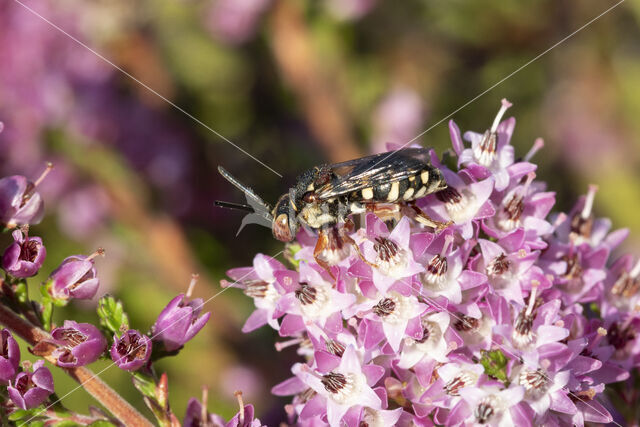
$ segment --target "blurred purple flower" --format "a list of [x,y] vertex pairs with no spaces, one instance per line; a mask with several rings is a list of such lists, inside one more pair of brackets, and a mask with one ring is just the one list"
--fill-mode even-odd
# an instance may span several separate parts
[[49,279],[50,287],[49,291],[54,298],[59,300],[76,299],[90,299],[94,297],[97,292],[99,285],[99,281],[94,264],[94,259],[96,256],[105,253],[101,248],[90,256],[76,255],[67,257],[57,269],[53,271]]
[[134,371],[145,365],[149,361],[152,350],[152,344],[150,339],[145,335],[136,330],[128,330],[119,338],[114,335],[114,341],[110,350],[110,354],[112,359],[121,370]]
[[107,345],[107,341],[98,328],[88,323],[80,323],[70,320],[65,320],[63,326],[54,329],[51,333],[54,340],[60,347],[51,354],[57,359],[57,365],[63,367],[68,368],[82,366],[89,364],[97,360],[101,356]]
[[7,389],[9,396],[15,405],[22,409],[29,409],[37,407],[45,401],[54,391],[54,387],[53,378],[48,368],[44,367],[44,360],[38,360],[33,365],[31,372],[22,372],[17,375],[14,382],[12,381]]
[[233,44],[240,44],[248,40],[255,34],[260,17],[270,4],[270,0],[214,0],[207,15],[207,25],[213,35],[217,38],[226,43]]
[[[374,113],[373,120],[373,124],[372,151],[376,153],[388,151],[386,143],[405,144],[420,132],[420,128],[424,119],[424,110],[421,98],[416,92],[408,88],[397,87],[389,92],[378,105]],[[330,2],[343,8],[349,3],[356,3],[353,1],[345,1],[340,0]],[[365,3],[374,3],[371,0],[361,1],[356,0],[356,2]]]
[[2,258],[2,265],[6,272],[15,277],[22,278],[30,277],[36,275],[43,263],[46,256],[46,250],[40,237],[29,237],[27,231],[15,230],[12,234],[14,241],[5,251]]
[[9,330],[3,328],[0,332],[0,384],[14,379],[18,370],[20,359],[20,350],[18,345]]
[[79,240],[91,235],[97,231],[108,213],[109,205],[109,199],[104,189],[98,186],[88,186],[66,195],[60,200],[58,210],[59,215],[58,220],[61,228],[66,235]]
[[192,280],[187,294],[181,294],[172,299],[166,307],[161,312],[151,330],[152,340],[164,343],[165,350],[170,351],[177,350],[194,337],[205,325],[210,317],[211,313],[207,312],[198,318],[203,306],[203,300],[199,298],[185,302],[185,297],[190,298],[192,288],[195,284],[196,276]]

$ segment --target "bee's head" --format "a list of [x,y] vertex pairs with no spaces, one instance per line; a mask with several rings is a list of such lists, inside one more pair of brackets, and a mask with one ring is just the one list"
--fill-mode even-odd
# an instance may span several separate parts
[[272,231],[275,238],[284,242],[289,242],[295,239],[299,226],[299,225],[295,217],[295,214],[291,205],[289,194],[285,194],[278,200],[272,213],[273,218]]

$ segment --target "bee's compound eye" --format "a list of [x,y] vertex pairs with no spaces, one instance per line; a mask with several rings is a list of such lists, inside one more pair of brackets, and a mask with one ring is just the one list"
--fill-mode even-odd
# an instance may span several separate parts
[[275,238],[281,241],[285,242],[289,242],[293,240],[289,226],[288,215],[283,213],[279,215],[274,219],[272,229]]

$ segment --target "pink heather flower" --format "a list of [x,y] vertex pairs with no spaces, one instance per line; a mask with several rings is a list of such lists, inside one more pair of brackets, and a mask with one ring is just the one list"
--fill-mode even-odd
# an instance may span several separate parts
[[464,138],[472,143],[471,147],[458,152],[462,144],[460,140],[460,132],[456,124],[451,120],[449,124],[452,140],[456,141],[454,148],[459,156],[458,165],[470,168],[476,179],[481,180],[493,175],[495,182],[495,191],[503,191],[509,183],[509,173],[507,168],[514,163],[514,148],[509,143],[515,127],[515,119],[511,118],[501,122],[503,115],[512,104],[503,98],[501,107],[495,118],[491,128],[482,134],[469,131],[464,134]]
[[369,321],[367,324],[369,329],[364,337],[368,343],[364,347],[368,349],[377,343],[374,337],[385,338],[393,351],[397,353],[406,334],[422,339],[424,326],[420,322],[419,316],[427,309],[425,304],[420,303],[414,295],[407,296],[395,291],[390,291],[360,306],[361,310],[367,308],[358,314]]
[[398,362],[398,366],[404,369],[410,369],[425,358],[429,358],[441,363],[448,362],[447,354],[453,349],[447,343],[445,332],[449,329],[450,317],[448,313],[444,312],[440,312],[422,316],[420,322],[422,329],[422,333],[420,337],[416,339],[409,338],[405,340]]
[[[521,401],[524,395],[524,387],[516,385],[514,385],[506,389],[501,390],[496,387],[467,387],[460,389],[459,394],[466,403],[471,413],[464,418],[460,417],[460,421],[466,420],[471,423],[475,423],[490,426],[528,425],[530,420],[522,419],[519,413],[516,409],[516,405]],[[449,419],[446,424],[452,425],[458,420]]]
[[0,384],[5,384],[9,381],[14,379],[18,371],[20,359],[20,350],[18,345],[9,330],[3,328],[0,332]]
[[112,359],[120,369],[131,371],[137,370],[147,364],[150,358],[152,350],[152,344],[150,339],[145,335],[136,330],[128,330],[120,337],[114,336],[114,341],[110,350],[110,354]]
[[594,218],[592,211],[595,197],[598,187],[594,185],[590,185],[586,196],[580,198],[573,208],[565,218],[555,229],[555,235],[558,241],[567,244],[572,243],[577,246],[587,244],[590,248],[595,249],[603,246],[611,250],[615,249],[628,235],[628,229],[620,229],[610,233],[609,232],[612,226],[611,220],[607,218]]
[[[305,262],[301,261],[299,279],[287,287],[288,292],[281,296],[277,304],[278,311],[299,317],[299,324],[303,324],[303,320],[316,323],[322,328],[328,327],[337,332],[342,328],[342,316],[341,311],[351,306],[355,301],[355,295],[342,293],[333,288],[333,283],[324,279],[320,273],[312,268]],[[279,332],[284,336],[290,335],[292,331],[282,330],[288,323],[283,322]],[[336,325],[332,327],[328,325]]]
[[452,233],[442,232],[426,250],[420,259],[425,267],[425,272],[420,275],[420,280],[423,286],[421,296],[426,297],[445,297],[450,303],[458,304],[462,303],[462,292],[480,285],[486,281],[484,274],[474,271],[464,269],[471,246],[464,243],[453,250],[453,243],[455,239]]
[[298,364],[294,366],[293,371],[300,379],[304,383],[325,399],[327,419],[330,426],[335,427],[340,426],[340,422],[347,412],[354,407],[366,407],[376,410],[381,409],[382,401],[370,386],[367,377],[363,371],[361,363],[355,349],[350,345],[345,351],[338,366],[331,371],[323,374],[314,371],[307,365]]
[[4,270],[11,275],[18,278],[24,278],[36,275],[43,263],[46,256],[46,250],[40,237],[30,237],[26,231],[19,230],[15,230],[12,234],[14,241],[5,251],[2,258],[2,266]]
[[107,345],[107,341],[97,327],[87,323],[80,323],[70,320],[65,320],[63,326],[53,329],[51,333],[53,339],[60,347],[52,353],[56,360],[57,365],[65,368],[69,368],[83,366],[94,362],[101,356]]
[[256,309],[243,327],[245,332],[268,324],[287,340],[275,344],[278,351],[294,346],[304,362],[292,366],[294,376],[272,388],[272,394],[293,396],[285,410],[290,424],[303,426],[334,425],[492,425],[579,425],[611,422],[615,401],[602,398],[609,384],[628,380],[640,364],[640,260],[628,255],[611,262],[611,254],[628,234],[626,230],[611,231],[611,221],[593,215],[595,186],[568,213],[550,214],[556,198],[535,175],[536,165],[530,162],[543,143],[539,138],[520,162],[510,141],[515,129],[515,119],[501,120],[509,104],[505,102],[485,134],[465,133],[472,146],[466,148],[456,123],[449,123],[453,147],[458,158],[456,170],[447,169],[431,150],[431,163],[442,171],[449,188],[418,200],[416,204],[432,218],[453,223],[442,231],[427,228],[402,212],[394,219],[384,221],[372,213],[363,214],[348,233],[361,253],[335,230],[327,231],[330,244],[319,256],[331,266],[331,275],[314,260],[317,237],[312,230],[301,230],[291,248],[296,251],[294,269],[259,253],[252,266],[228,271],[233,283],[222,281],[223,285],[237,287],[253,298]]
[[434,212],[439,220],[453,220],[453,227],[458,230],[463,239],[469,239],[474,235],[473,221],[485,218],[492,217],[495,213],[494,207],[488,202],[494,187],[494,181],[491,177],[479,182],[470,181],[467,174],[457,174],[438,164],[449,186],[450,187],[435,194],[422,198],[418,205],[427,212]]
[[198,276],[194,276],[190,284],[187,294],[180,294],[170,301],[160,314],[151,329],[152,340],[163,343],[165,350],[172,351],[180,349],[186,342],[190,340],[205,326],[211,315],[209,311],[198,318],[203,306],[203,300],[198,298],[185,302],[185,298],[189,298]]
[[37,187],[51,170],[53,166],[49,163],[42,175],[34,182],[29,181],[23,176],[16,175],[3,178],[0,179],[0,223],[8,228],[14,228],[21,225],[36,224],[40,222],[44,214],[43,202],[39,193],[35,191]]
[[[522,289],[534,280],[548,282],[540,268],[534,266],[540,254],[536,251],[531,252],[524,248],[517,248],[512,245],[516,233],[523,234],[521,229],[495,243],[484,239],[478,240],[482,255],[477,267],[486,274],[492,291],[512,302],[524,305]],[[551,286],[550,282],[547,287]]]
[[528,234],[527,240],[531,242],[529,246],[541,249],[545,247],[545,243],[538,243],[535,236],[543,236],[553,231],[551,224],[544,219],[547,215],[555,202],[555,194],[550,192],[542,192],[540,186],[533,182],[536,175],[532,172],[527,174],[524,183],[510,186],[505,192],[499,193],[493,197],[497,213],[493,216],[485,219],[482,224],[484,230],[490,237],[502,238],[521,227]]
[[[375,266],[371,268],[372,272],[371,276],[374,284],[381,293],[386,293],[389,288],[398,281],[405,283],[413,276],[424,271],[423,267],[414,260],[413,253],[408,249],[410,237],[410,222],[407,217],[403,218],[390,234],[386,225],[373,214],[368,214],[367,219],[367,238],[362,245],[364,257]],[[361,266],[366,269],[366,265]]]
[[[466,388],[475,387],[485,371],[480,364],[467,363],[466,361],[460,361],[445,364],[437,368],[437,380],[428,385],[425,392],[419,397],[418,401],[424,405],[428,401],[432,410],[439,408],[446,409],[454,412],[454,408],[464,404],[460,395],[460,391]],[[435,421],[440,422],[445,422],[436,416]]]
[[245,333],[256,329],[268,323],[274,329],[279,330],[279,324],[273,314],[276,312],[277,302],[281,294],[274,284],[276,282],[275,271],[287,270],[281,263],[274,259],[261,254],[254,257],[253,267],[241,268],[234,269],[227,271],[227,275],[234,280],[233,284],[224,280],[220,282],[223,287],[231,286],[243,289],[244,293],[254,299],[256,309],[248,319],[242,329]]
[[99,285],[99,279],[94,264],[94,259],[96,256],[105,253],[101,248],[90,256],[78,255],[70,256],[65,259],[57,269],[52,272],[49,280],[50,286],[49,291],[53,298],[61,300],[76,299],[92,299],[97,292]]
[[33,364],[31,372],[22,372],[17,375],[14,381],[11,381],[7,390],[10,398],[17,407],[27,410],[40,406],[54,391],[54,387],[53,378],[48,368],[44,367],[44,360],[38,360]]

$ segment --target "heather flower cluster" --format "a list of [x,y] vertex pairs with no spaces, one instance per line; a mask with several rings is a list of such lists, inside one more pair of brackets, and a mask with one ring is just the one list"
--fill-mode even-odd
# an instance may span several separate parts
[[597,188],[591,185],[569,213],[551,213],[556,197],[536,175],[536,164],[531,161],[543,144],[539,139],[525,156],[518,159],[510,142],[514,131],[515,118],[502,119],[510,104],[505,100],[487,131],[462,133],[452,120],[449,125],[453,151],[441,161],[432,151],[432,163],[443,172],[449,188],[418,200],[418,206],[436,220],[453,224],[442,230],[430,229],[405,216],[386,222],[369,212],[349,235],[359,250],[330,232],[330,245],[319,256],[331,266],[326,270],[314,260],[315,235],[303,229],[287,250],[291,269],[274,258],[258,253],[252,266],[228,270],[232,283],[223,280],[223,285],[237,287],[254,300],[256,308],[243,326],[246,333],[268,324],[284,339],[275,346],[279,350],[294,346],[302,360],[291,367],[292,377],[273,387],[274,395],[293,397],[286,409],[290,424],[343,426],[378,425],[578,425],[612,422],[615,411],[603,392],[614,382],[627,381],[640,362],[640,344],[636,332],[640,322],[640,262],[629,255],[616,257],[613,252],[627,236],[627,230],[611,231],[611,220],[593,216]]
[[[211,313],[202,314],[203,300],[190,298],[198,276],[193,277],[187,293],[176,296],[161,312],[152,328],[146,333],[130,327],[128,317],[121,302],[107,295],[99,299],[95,324],[66,319],[56,326],[53,314],[54,310],[75,300],[92,300],[98,295],[100,284],[95,258],[105,253],[101,248],[89,256],[74,255],[63,258],[40,287],[41,300],[32,300],[29,295],[27,279],[37,274],[42,268],[47,253],[43,239],[30,233],[44,216],[44,202],[37,189],[53,166],[49,163],[42,175],[33,182],[19,175],[0,179],[0,218],[5,232],[11,233],[13,242],[3,251],[1,264],[5,274],[0,281],[0,322],[6,327],[0,331],[0,419],[23,423],[88,425],[97,422],[103,425],[120,425],[113,421],[115,416],[121,424],[136,425],[148,421],[112,390],[92,390],[94,396],[109,395],[109,401],[102,402],[111,415],[95,409],[90,416],[77,414],[64,408],[55,395],[53,375],[48,365],[62,368],[85,386],[82,377],[93,377],[91,371],[81,370],[101,358],[109,359],[120,369],[131,372],[132,380],[161,425],[175,425],[179,421],[169,408],[167,376],[156,373],[152,363],[163,357],[175,355],[204,327]],[[29,351],[40,358],[34,363],[22,359],[17,337],[24,339],[30,346]],[[239,417],[253,420],[253,409],[249,406]]]

